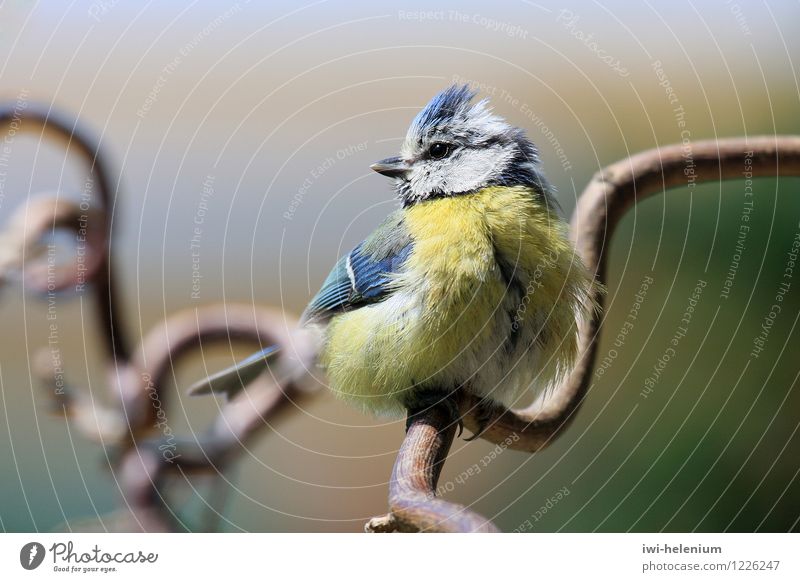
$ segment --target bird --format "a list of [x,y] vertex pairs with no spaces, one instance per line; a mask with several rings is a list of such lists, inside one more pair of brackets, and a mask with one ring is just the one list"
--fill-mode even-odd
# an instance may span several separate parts
[[477,91],[468,85],[453,84],[434,96],[412,120],[398,155],[376,162],[370,169],[392,180],[399,204],[375,230],[337,262],[302,315],[297,332],[313,338],[312,357],[282,356],[283,347],[269,346],[233,366],[194,384],[190,393],[222,392],[232,396],[267,370],[280,379],[299,380],[321,369],[332,392],[366,412],[387,417],[411,417],[430,407],[442,405],[457,415],[458,399],[465,394],[476,396],[486,419],[496,406],[511,407],[541,387],[544,394],[571,370],[578,355],[578,326],[597,307],[591,299],[598,284],[582,263],[570,239],[554,189],[542,171],[538,149],[521,128],[512,125],[493,111],[487,99],[476,100]]

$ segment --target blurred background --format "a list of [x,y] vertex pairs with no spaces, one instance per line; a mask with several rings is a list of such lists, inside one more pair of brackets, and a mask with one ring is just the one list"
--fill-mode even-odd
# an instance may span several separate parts
[[[122,306],[135,340],[169,314],[218,302],[271,305],[299,314],[338,256],[359,242],[396,204],[388,180],[368,170],[370,162],[395,154],[411,117],[431,96],[453,81],[473,82],[503,116],[530,132],[567,215],[596,170],[638,151],[672,143],[730,136],[800,133],[800,92],[795,61],[800,55],[800,5],[791,2],[677,1],[667,3],[593,2],[238,2],[144,3],[116,0],[72,2],[9,0],[0,4],[0,98],[49,102],[78,117],[99,136],[122,180],[113,223]],[[751,198],[744,180],[674,190],[642,202],[629,213],[612,243],[609,300],[596,380],[573,427],[549,448],[533,456],[506,450],[469,479],[458,478],[493,449],[489,443],[456,441],[442,477],[448,498],[470,505],[508,531],[797,531],[800,514],[799,362],[797,354],[800,279],[792,280],[760,356],[750,354],[780,287],[800,217],[797,179],[753,181]],[[360,415],[326,392],[257,438],[225,477],[223,531],[361,531],[367,518],[386,512],[387,482],[405,424]],[[46,531],[86,524],[103,531],[103,516],[119,507],[119,491],[103,450],[47,411],[47,396],[31,375],[30,354],[48,342],[47,303],[12,285],[0,290],[0,528],[7,531]],[[32,194],[56,188],[79,198],[86,169],[36,133],[14,136],[0,191],[0,224]],[[57,298],[65,371],[72,382],[105,401],[105,368],[94,314],[80,295]],[[186,398],[183,388],[203,373],[200,358],[178,369],[178,386],[169,387],[168,414],[173,429],[187,436],[202,430],[217,411],[216,400]],[[188,530],[200,528],[199,509],[212,484],[201,478],[175,484],[170,502]],[[699,281],[705,285],[675,354],[652,381]],[[639,314],[621,346],[613,343],[636,302]],[[205,362],[210,369],[230,363],[232,351],[224,346]],[[751,230],[741,240],[744,212]],[[192,242],[198,218],[202,226],[199,241]]]

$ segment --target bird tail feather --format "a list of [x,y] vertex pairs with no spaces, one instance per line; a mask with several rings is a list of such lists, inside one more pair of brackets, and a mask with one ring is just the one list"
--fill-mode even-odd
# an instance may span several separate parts
[[310,391],[317,389],[317,383],[311,371],[315,366],[321,343],[321,336],[317,328],[294,329],[286,345],[279,346],[275,345],[264,348],[236,364],[194,383],[188,390],[189,395],[202,395],[214,393],[222,393],[232,398],[268,369],[281,387],[289,383],[302,390]]
[[215,373],[193,384],[188,390],[188,395],[203,395],[213,393],[223,393],[232,397],[253,381],[263,372],[268,369],[271,363],[276,357],[279,352],[278,346],[270,346],[225,369]]

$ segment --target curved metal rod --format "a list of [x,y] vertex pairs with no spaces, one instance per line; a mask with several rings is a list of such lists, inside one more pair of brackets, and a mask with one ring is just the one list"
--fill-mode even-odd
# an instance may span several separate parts
[[125,408],[130,416],[128,423],[132,426],[151,427],[156,420],[157,409],[152,405],[153,400],[164,401],[163,390],[173,376],[174,369],[179,360],[196,348],[202,348],[211,343],[239,341],[255,342],[262,346],[272,345],[291,346],[294,339],[290,336],[290,326],[294,326],[295,322],[280,312],[267,309],[256,309],[251,306],[241,305],[215,306],[186,310],[170,316],[146,335],[131,359],[131,367],[138,372],[135,378],[129,375],[119,386]]
[[373,519],[364,527],[367,532],[379,533],[392,531],[415,532],[498,532],[491,522],[462,505],[440,499],[436,495],[438,479],[456,432],[458,420],[447,406],[432,406],[410,417],[407,433],[397,457],[393,470],[389,488],[390,515]]
[[[308,367],[314,350],[310,337],[290,332],[297,324],[282,313],[245,306],[213,306],[179,313],[151,331],[132,355],[119,311],[112,269],[112,223],[117,191],[98,143],[71,117],[53,110],[47,105],[19,100],[15,103],[0,104],[0,127],[8,126],[16,132],[40,126],[46,135],[59,138],[89,161],[91,175],[84,196],[93,195],[96,204],[87,209],[84,197],[79,204],[55,196],[31,200],[13,215],[10,225],[0,236],[0,279],[22,267],[27,285],[37,291],[65,290],[79,282],[92,283],[93,300],[99,311],[102,331],[112,366],[109,370],[109,387],[118,400],[114,406],[102,407],[71,387],[49,353],[38,353],[33,363],[35,373],[55,388],[50,391],[56,410],[67,415],[85,435],[115,450],[114,462],[128,509],[113,518],[121,530],[172,531],[178,528],[161,491],[169,470],[215,472],[242,450],[242,446],[280,412],[292,409],[297,400],[311,393],[316,386],[298,378],[280,379],[263,377],[245,392],[225,404],[213,425],[200,439],[179,438],[170,431],[158,434],[166,416],[164,386],[168,385],[176,362],[190,351],[209,342],[240,341],[280,345],[289,357]],[[38,242],[59,227],[87,233],[83,259],[55,267],[41,262],[36,254]]]
[[[121,407],[105,407],[83,396],[83,391],[73,389],[62,372],[56,370],[48,349],[44,348],[35,355],[33,368],[37,378],[50,386],[57,377],[62,382],[48,393],[54,398],[54,411],[64,413],[77,422],[85,436],[100,443],[142,447],[146,441],[137,444],[139,437],[146,439],[162,423],[166,403],[169,399],[164,390],[180,360],[194,349],[206,347],[215,343],[238,341],[285,346],[298,339],[289,337],[284,314],[268,309],[254,310],[250,305],[213,305],[194,310],[186,310],[171,316],[149,332],[129,363],[120,365],[109,372],[121,398]],[[214,426],[237,427],[233,432],[240,438],[245,438],[245,433],[258,429],[259,411],[272,409],[275,396],[271,390],[266,398],[255,384],[248,389],[250,410],[246,412],[232,412],[241,408],[238,398],[226,403]],[[291,395],[295,390],[294,385],[283,387],[282,395]],[[209,440],[208,447],[218,447],[218,442]],[[225,432],[223,428],[218,428],[217,438]],[[157,444],[160,439],[149,439]]]
[[[84,212],[77,203],[55,193],[34,196],[29,202],[17,209],[0,235],[0,283],[14,273],[23,272],[26,286],[38,293],[57,291],[74,290],[84,282],[91,280],[97,276],[102,257],[103,235],[94,227],[98,214],[92,211]],[[53,265],[43,251],[41,241],[57,229],[70,229],[76,236],[80,235],[86,244],[78,248],[72,260],[66,263]]]
[[[165,477],[172,473],[206,472],[213,474],[220,472],[259,431],[278,419],[279,415],[294,410],[300,401],[312,393],[307,386],[265,375],[225,404],[207,432],[197,439],[183,438],[170,434],[137,439],[124,453],[119,465],[120,481],[125,499],[134,516],[133,522],[140,524],[144,531],[170,531],[177,527],[161,491]],[[313,348],[299,345],[304,336],[290,333],[296,323],[281,312],[242,305],[219,305],[184,311],[172,316],[148,334],[129,365],[132,372],[120,387],[128,413],[135,416],[128,423],[134,438],[161,426],[168,426],[168,418],[162,418],[164,398],[163,387],[167,385],[179,360],[194,349],[216,342],[247,341],[265,345],[277,344],[293,354],[311,353]]]
[[102,212],[96,213],[97,219],[102,220],[103,244],[98,247],[102,253],[97,259],[98,263],[91,281],[99,316],[107,339],[106,343],[114,360],[127,361],[130,356],[130,345],[126,339],[124,321],[118,310],[117,286],[111,268],[112,239],[111,232],[117,192],[117,185],[114,181],[107,162],[93,136],[78,125],[78,121],[67,114],[54,109],[48,104],[19,100],[0,104],[0,128],[14,124],[26,131],[38,126],[65,142],[68,151],[74,148],[87,160],[93,180],[91,185],[100,203]]
[[[576,247],[586,266],[605,285],[609,243],[620,220],[634,204],[650,196],[688,183],[684,171],[693,163],[693,183],[712,182],[743,177],[745,154],[751,159],[752,177],[800,176],[800,136],[761,136],[748,138],[732,138],[692,142],[689,150],[681,143],[643,152],[609,166],[597,173],[581,195],[572,219],[571,228]],[[523,410],[497,409],[480,437],[498,444],[515,435],[519,437],[508,448],[534,452],[547,446],[570,425],[585,396],[590,384],[601,328],[602,313],[598,312],[579,327],[580,357],[574,370],[564,383],[549,397]],[[462,404],[465,426],[474,432],[480,426],[472,411],[477,410],[478,399],[471,398]],[[594,299],[603,306],[603,295],[597,291]]]
[[[168,503],[165,485],[169,476],[177,474],[183,476],[190,473],[204,473],[216,475],[222,472],[238,453],[244,450],[244,445],[260,430],[275,422],[281,414],[293,410],[297,394],[291,386],[284,387],[257,381],[249,386],[247,392],[239,395],[238,400],[248,397],[249,406],[245,408],[229,403],[225,405],[220,415],[206,435],[198,439],[153,437],[142,441],[126,451],[121,458],[117,470],[122,493],[129,512],[124,522],[128,531],[136,528],[146,532],[163,531],[176,531],[181,529]],[[220,420],[233,415],[233,421],[229,424]],[[235,422],[247,416],[246,422]],[[249,411],[244,416],[242,410]]]

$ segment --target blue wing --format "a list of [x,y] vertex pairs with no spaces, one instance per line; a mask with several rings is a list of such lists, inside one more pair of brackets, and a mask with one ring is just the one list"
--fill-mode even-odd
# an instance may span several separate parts
[[[384,223],[350,253],[339,260],[323,284],[321,289],[308,306],[302,318],[302,322],[325,322],[336,314],[385,299],[392,291],[393,275],[402,271],[403,264],[413,249],[412,241],[404,226],[402,210],[389,215]],[[202,394],[220,391],[232,397],[274,363],[277,355],[277,347],[265,348],[233,366],[195,383],[189,390],[189,394]]]
[[413,244],[403,224],[401,211],[394,213],[372,234],[347,255],[340,259],[326,279],[317,295],[312,299],[303,316],[303,322],[325,321],[337,313],[349,310],[385,299],[391,292],[392,275],[402,271],[403,264],[413,249]]

